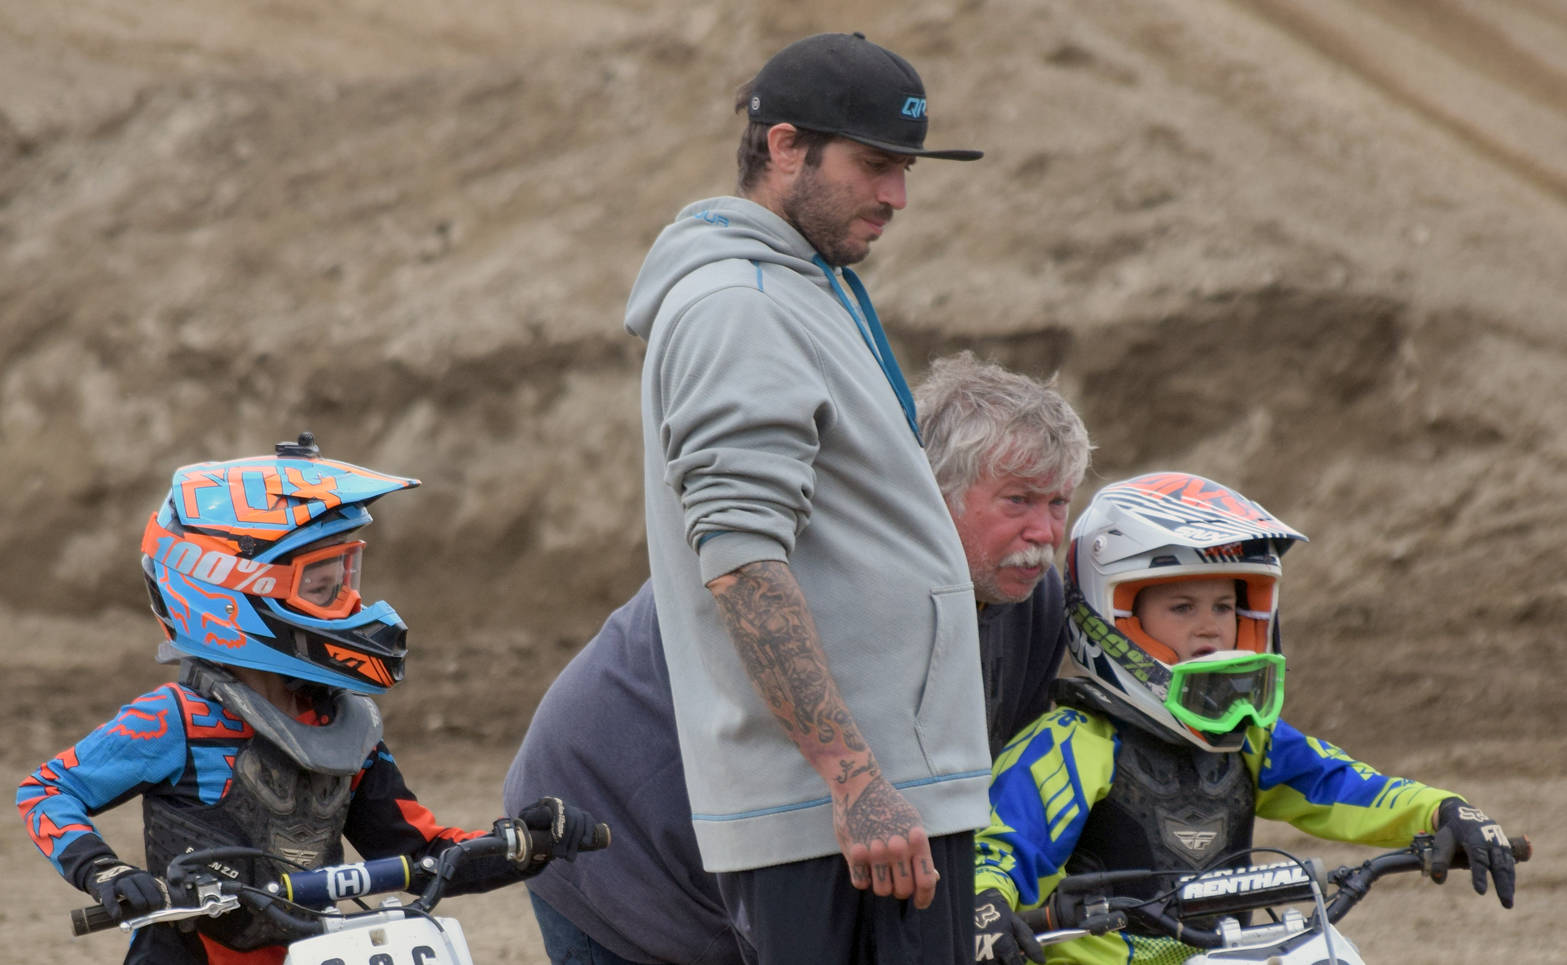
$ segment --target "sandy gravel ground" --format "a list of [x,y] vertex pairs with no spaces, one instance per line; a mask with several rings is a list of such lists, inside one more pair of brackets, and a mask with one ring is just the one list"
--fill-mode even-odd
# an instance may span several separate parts
[[[134,558],[141,525],[176,464],[250,454],[310,427],[336,456],[425,479],[422,490],[378,505],[366,587],[392,599],[413,629],[409,682],[385,700],[393,746],[414,785],[444,819],[481,827],[495,814],[504,766],[551,676],[645,575],[636,407],[639,345],[620,330],[621,305],[648,241],[684,201],[730,190],[736,123],[728,96],[770,51],[810,31],[859,29],[915,60],[931,91],[932,141],[986,148],[977,165],[918,164],[903,211],[864,271],[907,370],[960,346],[1061,380],[1098,442],[1093,487],[1136,470],[1182,467],[1232,482],[1313,538],[1290,558],[1284,601],[1292,721],[1384,769],[1463,791],[1538,844],[1511,913],[1453,883],[1381,886],[1346,924],[1372,961],[1556,963],[1567,822],[1564,732],[1567,412],[1567,0],[933,0],[805,0],[768,9],[731,0],[589,0],[555,7],[498,0],[210,4],[176,0],[0,1],[0,627],[10,693],[0,763],[16,780],[161,678]],[[0,908],[10,961],[117,961],[116,936],[69,940],[65,910],[81,903],[15,828],[0,840]],[[521,889],[453,900],[482,962],[542,962]],[[123,808],[102,818],[109,837],[134,856],[137,814]],[[1357,854],[1274,831],[1280,844],[1344,862]]]

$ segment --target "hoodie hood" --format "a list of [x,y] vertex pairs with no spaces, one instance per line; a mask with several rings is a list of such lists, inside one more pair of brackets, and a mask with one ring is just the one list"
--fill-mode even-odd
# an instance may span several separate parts
[[706,264],[733,259],[779,264],[806,277],[820,277],[822,286],[829,287],[826,275],[811,260],[817,254],[805,237],[770,209],[749,200],[730,196],[697,201],[683,208],[672,223],[663,230],[650,248],[629,295],[624,325],[628,332],[646,341],[665,298],[677,283]]

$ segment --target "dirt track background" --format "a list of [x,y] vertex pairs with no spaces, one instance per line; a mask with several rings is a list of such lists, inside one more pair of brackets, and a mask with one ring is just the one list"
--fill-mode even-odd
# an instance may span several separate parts
[[[737,121],[730,93],[775,48],[811,31],[860,29],[915,61],[932,96],[932,144],[985,147],[976,165],[921,162],[910,179],[911,201],[863,271],[908,370],[959,346],[1061,380],[1100,446],[1083,499],[1101,482],[1147,468],[1187,468],[1231,482],[1313,537],[1290,557],[1285,607],[1292,721],[1384,769],[1463,791],[1538,845],[1511,913],[1455,884],[1382,886],[1346,923],[1372,961],[1559,963],[1567,789],[1564,709],[1567,534],[1567,0],[1010,0],[797,2],[766,10],[732,0],[506,3],[100,0],[55,4],[0,0],[0,644],[11,694],[0,761],[16,780],[161,678],[135,560],[140,526],[179,463],[252,454],[310,427],[330,455],[425,479],[423,489],[379,504],[366,586],[394,600],[411,627],[410,680],[385,700],[393,746],[413,784],[445,820],[483,826],[498,809],[499,779],[550,677],[644,576],[637,418],[638,343],[620,329],[621,304],[648,241],[684,201],[730,190]],[[64,912],[84,899],[57,879],[16,826],[0,840],[0,913],[10,961],[118,961],[117,937],[70,940]],[[541,962],[521,890],[453,900],[482,962]],[[119,809],[103,825],[126,854],[136,854],[136,809]],[[1278,833],[1277,841],[1343,861],[1357,854]]]

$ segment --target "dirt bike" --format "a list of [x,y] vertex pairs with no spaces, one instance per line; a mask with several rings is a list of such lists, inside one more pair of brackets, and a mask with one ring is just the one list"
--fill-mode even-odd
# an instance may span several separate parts
[[[1299,859],[1278,851],[1288,860],[1191,874],[1166,871],[1124,870],[1067,875],[1043,906],[1021,914],[1043,946],[1131,927],[1139,933],[1166,936],[1199,949],[1183,965],[1222,965],[1226,963],[1265,963],[1269,965],[1366,965],[1356,946],[1334,926],[1367,894],[1375,881],[1391,873],[1418,871],[1428,878],[1440,857],[1447,857],[1451,869],[1468,868],[1463,852],[1456,852],[1450,834],[1418,835],[1409,847],[1379,854],[1357,866],[1343,866],[1330,870],[1318,859]],[[1175,879],[1150,899],[1115,895],[1116,886],[1166,882]],[[1509,836],[1516,861],[1528,861],[1533,848],[1526,836]],[[1242,923],[1255,913],[1264,913],[1268,920],[1255,924]],[[1304,914],[1291,904],[1310,904],[1310,914]]]
[[[170,898],[169,906],[117,924],[126,933],[151,925],[207,916],[216,917],[243,908],[272,922],[291,937],[283,965],[474,965],[459,921],[432,915],[460,863],[470,857],[501,855],[518,863],[549,859],[548,835],[511,820],[497,820],[491,833],[454,844],[434,858],[422,858],[417,864],[405,855],[284,873],[263,887],[242,883],[216,870],[237,858],[278,858],[250,848],[217,848],[189,852],[170,861],[165,878]],[[117,925],[100,904],[71,910],[73,933],[79,936]],[[406,891],[414,886],[417,872],[428,879],[418,897],[405,904],[393,894],[371,909],[362,898]],[[578,850],[595,850],[608,845],[610,829],[600,823]],[[359,910],[341,911],[337,902],[355,902]]]

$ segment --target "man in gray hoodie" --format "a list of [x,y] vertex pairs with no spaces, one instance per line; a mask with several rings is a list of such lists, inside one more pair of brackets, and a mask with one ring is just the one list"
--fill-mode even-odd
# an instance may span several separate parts
[[917,156],[971,161],[979,152],[925,150],[927,104],[923,84],[908,62],[858,35],[822,34],[785,47],[762,68],[741,97],[750,122],[740,150],[740,195],[689,204],[653,243],[628,301],[626,327],[648,343],[642,382],[646,510],[651,571],[697,843],[747,951],[759,962],[956,962],[972,955],[972,830],[987,821],[989,760],[972,587],[963,546],[921,450],[912,398],[864,288],[851,270],[905,202],[905,174]]

